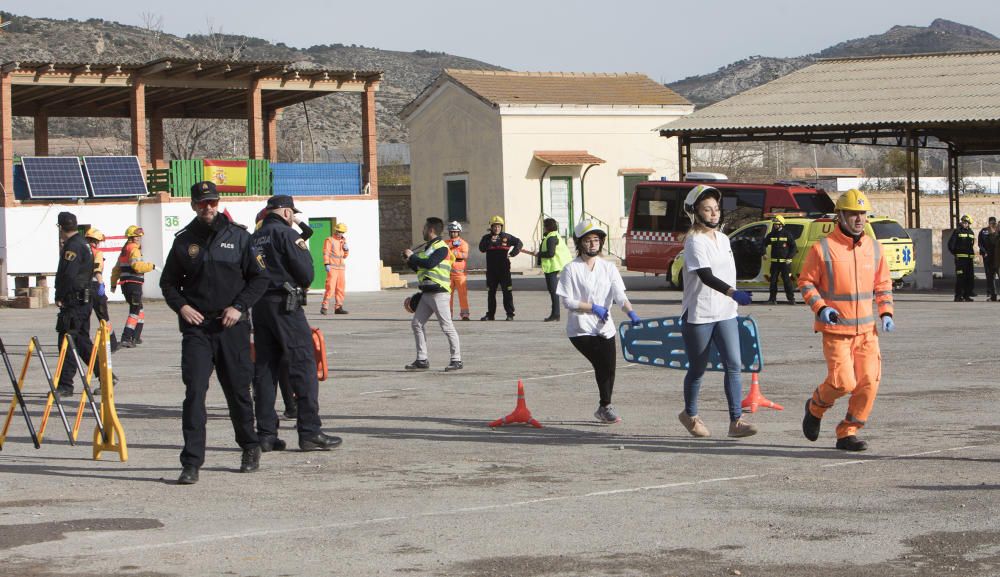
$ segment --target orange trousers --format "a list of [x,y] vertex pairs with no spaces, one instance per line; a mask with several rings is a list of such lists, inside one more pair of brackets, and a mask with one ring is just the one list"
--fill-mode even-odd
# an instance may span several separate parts
[[327,274],[324,297],[320,307],[327,309],[331,295],[335,297],[335,308],[341,308],[344,302],[345,296],[345,269],[331,268]]
[[865,424],[872,410],[881,379],[881,357],[877,333],[873,330],[859,335],[851,335],[823,334],[823,348],[828,368],[828,374],[825,381],[814,391],[810,405],[810,412],[819,419],[841,397],[850,395],[847,415],[836,428],[837,439],[856,434]]
[[464,272],[457,274],[455,273],[451,274],[450,278],[452,291],[450,304],[453,317],[454,315],[453,307],[456,293],[458,295],[460,306],[460,314],[461,318],[468,318],[470,314],[466,274]]

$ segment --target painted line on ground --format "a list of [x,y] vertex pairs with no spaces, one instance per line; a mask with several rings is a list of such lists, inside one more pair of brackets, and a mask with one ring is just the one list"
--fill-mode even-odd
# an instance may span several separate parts
[[[272,529],[262,529],[223,534],[207,535],[187,539],[115,548],[115,552],[126,553],[249,538],[264,537],[312,531],[352,528],[391,522],[407,522],[419,519],[517,508],[536,504],[549,503],[635,493],[731,482],[736,482],[787,474],[788,470],[784,469],[780,471],[770,471],[766,473],[729,477],[712,478],[653,485],[558,496],[510,502],[458,508],[389,517],[382,517],[352,521]],[[824,466],[843,466],[862,463],[881,462],[982,447],[987,445],[968,445],[904,455],[891,456],[866,460],[843,462]],[[106,555],[108,551],[103,550],[96,552],[83,554],[89,556]],[[94,539],[106,537],[94,535]],[[77,548],[74,553],[80,554]]]
[[373,394],[390,392],[409,391],[417,390],[416,386],[409,388],[387,389],[371,391],[363,392],[359,393],[359,395],[368,395]]
[[[594,369],[576,372],[532,377],[519,378],[523,381],[544,380],[572,376],[594,373]],[[622,370],[635,367],[635,364],[629,364],[620,368]]]

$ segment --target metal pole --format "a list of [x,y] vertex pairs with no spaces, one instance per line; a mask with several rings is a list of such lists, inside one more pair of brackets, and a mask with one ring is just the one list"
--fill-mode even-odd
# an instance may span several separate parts
[[[36,335],[36,337],[31,337],[35,347],[36,354],[40,362],[50,388],[50,392],[53,396],[54,402],[60,415],[70,443],[71,445],[75,446],[75,442],[66,415],[59,399],[59,394],[55,386],[52,375]],[[70,339],[68,335],[63,338]]]
[[[87,396],[91,409],[97,422],[98,428],[101,434],[102,439],[107,443],[108,439],[100,415],[100,413],[94,400],[94,394],[86,379],[86,372],[73,340],[69,339],[70,352],[73,354],[77,364],[77,369],[84,391]],[[103,346],[103,342],[99,343]],[[107,394],[106,392],[101,394]]]
[[2,339],[0,339],[0,355],[2,358],[11,382],[17,402],[20,405],[22,414],[27,424],[31,438],[36,449],[40,448],[40,443],[26,406],[22,393],[18,384],[18,380],[14,371],[7,352],[3,343]]

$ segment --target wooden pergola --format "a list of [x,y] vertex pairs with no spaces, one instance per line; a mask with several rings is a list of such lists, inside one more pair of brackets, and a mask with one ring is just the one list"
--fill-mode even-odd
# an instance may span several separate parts
[[166,58],[144,63],[111,64],[52,62],[10,62],[0,65],[0,148],[2,152],[0,179],[4,192],[0,206],[14,206],[12,127],[12,116],[28,116],[34,118],[34,155],[48,156],[48,119],[52,117],[93,117],[130,118],[131,150],[144,167],[165,168],[163,120],[167,118],[213,118],[244,119],[248,120],[248,158],[277,160],[277,122],[283,108],[336,92],[357,92],[362,98],[363,179],[372,195],[377,195],[377,169],[375,95],[383,72],[310,69],[294,69],[291,62],[259,61],[232,61]]

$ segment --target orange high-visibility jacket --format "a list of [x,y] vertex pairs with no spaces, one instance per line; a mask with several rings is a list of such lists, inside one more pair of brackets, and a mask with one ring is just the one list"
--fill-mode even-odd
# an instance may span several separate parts
[[140,284],[144,284],[144,274],[150,272],[155,268],[153,264],[143,260],[140,248],[138,244],[132,241],[127,241],[123,247],[119,255],[116,266],[112,269],[111,287],[130,282]]
[[[465,274],[466,270],[467,260],[469,253],[469,244],[463,239],[459,237],[455,239],[449,238],[443,242],[448,246],[450,252],[452,263],[451,274]],[[455,245],[457,241],[458,246]]]
[[887,263],[879,242],[868,235],[862,235],[858,245],[837,226],[828,236],[816,243],[810,248],[798,279],[798,286],[806,302],[815,314],[827,306],[834,308],[840,317],[836,325],[828,325],[816,319],[814,330],[822,332],[849,335],[860,334],[874,330],[876,317],[873,313],[873,301],[877,303],[878,315],[893,313],[892,284]]
[[325,239],[323,252],[324,256],[324,264],[330,265],[332,269],[345,270],[345,265],[344,259],[348,257],[349,251],[346,240],[343,236],[332,236]]

